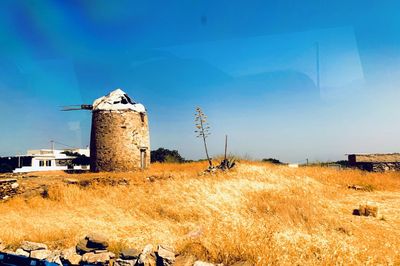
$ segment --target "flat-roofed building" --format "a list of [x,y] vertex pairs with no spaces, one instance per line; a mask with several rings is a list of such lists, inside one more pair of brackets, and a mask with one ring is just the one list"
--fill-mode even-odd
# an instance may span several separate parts
[[347,154],[348,158],[348,162],[350,167],[356,167],[363,170],[380,172],[385,171],[400,171],[400,153],[375,154],[351,153],[353,154]]

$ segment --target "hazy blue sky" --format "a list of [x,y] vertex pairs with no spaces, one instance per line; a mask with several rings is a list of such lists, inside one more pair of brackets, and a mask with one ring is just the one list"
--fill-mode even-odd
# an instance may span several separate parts
[[[61,105],[88,103],[116,88],[122,88],[135,100],[144,104],[148,110],[150,122],[152,148],[164,147],[179,150],[184,157],[194,159],[203,157],[202,145],[194,134],[193,116],[195,107],[200,105],[209,117],[212,131],[209,141],[212,154],[222,154],[224,134],[229,134],[231,152],[256,158],[274,157],[284,161],[301,162],[307,158],[311,160],[341,160],[347,152],[400,152],[399,100],[400,87],[400,1],[212,1],[208,0],[178,1],[45,1],[0,1],[0,110],[1,114],[0,155],[23,153],[26,149],[48,147],[51,139],[74,146],[85,146],[89,144],[90,124],[90,112],[59,112]],[[316,42],[320,49],[320,89],[316,84]]]

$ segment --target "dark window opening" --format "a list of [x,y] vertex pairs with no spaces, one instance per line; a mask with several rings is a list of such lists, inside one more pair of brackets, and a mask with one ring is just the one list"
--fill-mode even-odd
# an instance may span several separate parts
[[46,162],[46,166],[51,166],[51,160],[47,160]]
[[39,166],[42,167],[44,166],[44,161],[42,160],[39,161]]
[[134,104],[136,103],[132,101],[130,97],[126,94],[123,95],[126,97],[122,98],[128,102],[126,103]]

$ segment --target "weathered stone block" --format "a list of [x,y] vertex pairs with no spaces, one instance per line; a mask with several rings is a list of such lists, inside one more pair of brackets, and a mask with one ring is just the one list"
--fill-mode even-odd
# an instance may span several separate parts
[[36,250],[40,250],[44,249],[44,250],[48,249],[46,244],[39,243],[27,241],[23,241],[21,244],[21,248],[24,250],[29,252],[32,251]]

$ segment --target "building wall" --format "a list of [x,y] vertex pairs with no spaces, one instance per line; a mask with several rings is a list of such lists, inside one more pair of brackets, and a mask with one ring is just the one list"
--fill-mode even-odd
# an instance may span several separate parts
[[91,171],[128,171],[142,168],[141,155],[143,156],[143,166],[148,167],[150,163],[150,148],[149,131],[147,114],[143,113],[139,113],[131,110],[120,110],[116,111],[104,110],[94,110],[92,113],[92,124],[90,150],[91,158]]

